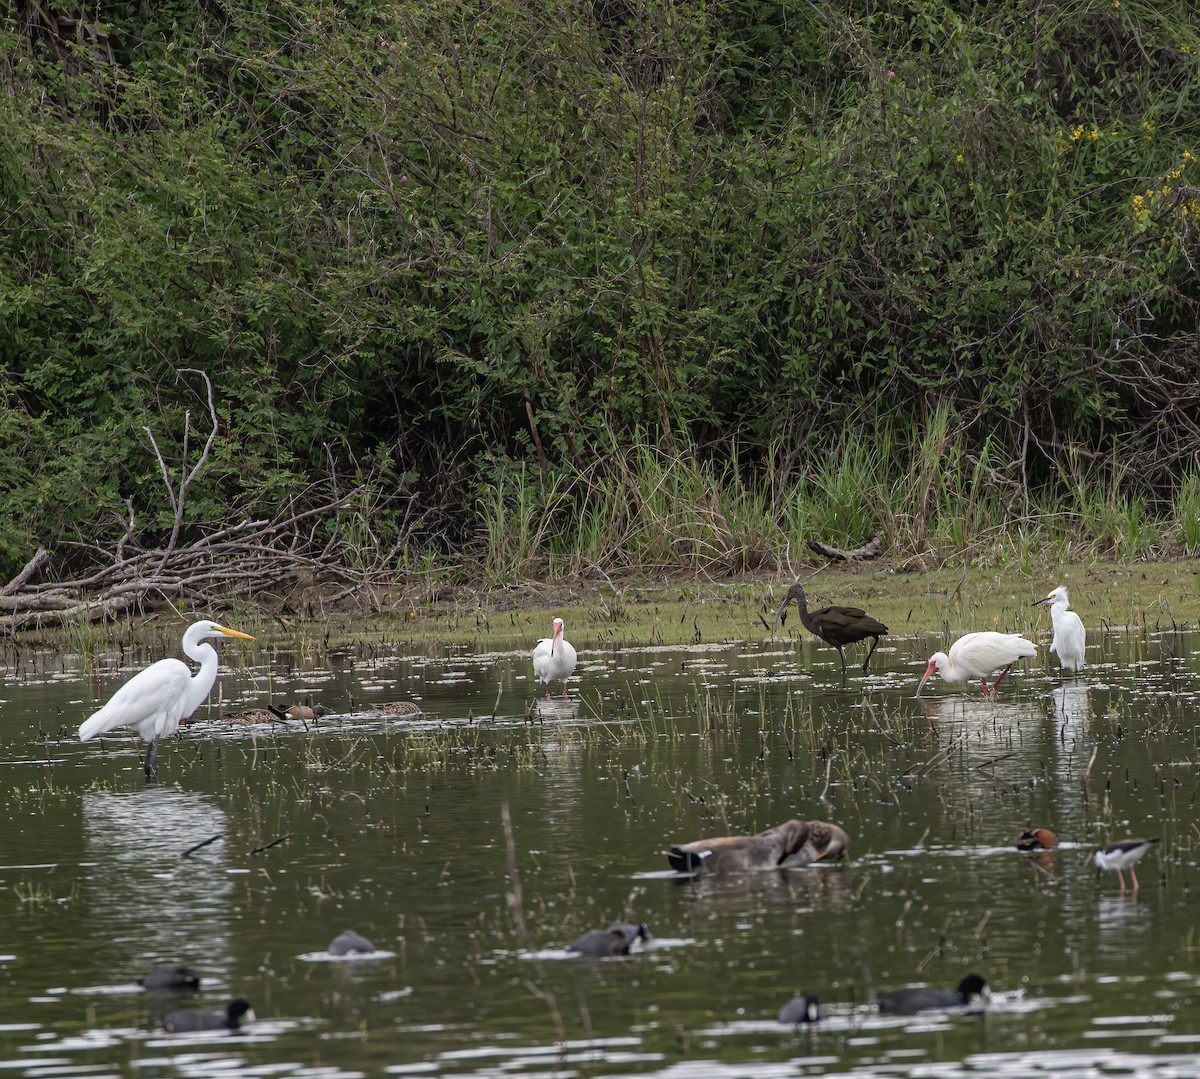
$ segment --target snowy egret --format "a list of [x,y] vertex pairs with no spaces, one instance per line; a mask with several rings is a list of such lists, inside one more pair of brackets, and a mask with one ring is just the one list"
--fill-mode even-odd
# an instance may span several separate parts
[[961,980],[955,992],[926,987],[912,987],[878,994],[877,1001],[880,1012],[887,1014],[912,1015],[925,1010],[943,1009],[967,1005],[974,997],[983,995],[986,987],[985,979],[976,974],[969,974]]
[[879,637],[889,632],[887,627],[858,608],[835,606],[830,606],[811,612],[807,609],[806,594],[801,584],[797,583],[790,588],[776,615],[775,624],[780,627],[785,623],[788,604],[795,600],[801,622],[810,633],[836,649],[840,655],[843,676],[846,668],[844,646],[872,638],[872,644],[863,663],[863,671],[867,674],[870,659],[879,642]]
[[1116,842],[1095,853],[1094,862],[1099,869],[1117,871],[1120,883],[1120,895],[1125,893],[1125,885],[1122,870],[1128,868],[1133,884],[1133,891],[1136,896],[1139,886],[1134,866],[1154,844],[1160,841],[1159,837],[1145,839],[1128,839]]
[[218,660],[217,651],[205,640],[225,636],[254,641],[252,636],[223,626],[213,621],[203,620],[190,625],[182,638],[182,647],[185,654],[201,665],[194,676],[185,662],[172,658],[160,660],[134,676],[121,687],[103,707],[91,715],[79,728],[79,739],[84,742],[123,726],[130,727],[149,742],[143,766],[147,780],[154,774],[160,737],[171,735],[206,699],[216,679]]
[[1051,617],[1053,628],[1053,640],[1048,650],[1057,654],[1062,667],[1075,671],[1081,670],[1084,666],[1086,642],[1086,630],[1078,614],[1068,609],[1069,601],[1067,589],[1061,585],[1033,604],[1051,603]]
[[[931,656],[917,689],[917,697],[930,676],[936,672],[946,681],[954,683],[977,678],[981,680],[985,693],[996,690],[1003,677],[1018,659],[1037,655],[1037,646],[1017,633],[1007,634],[990,631],[982,631],[965,634],[951,646],[949,654],[938,652]],[[999,670],[1000,674],[989,687],[987,676]]]
[[243,1021],[250,1022],[255,1018],[252,1007],[246,999],[239,998],[230,1001],[224,1012],[210,1012],[196,1009],[177,1011],[165,1014],[161,1019],[161,1024],[168,1033],[223,1030],[237,1030]]
[[562,618],[554,618],[552,638],[539,640],[532,653],[533,664],[535,677],[546,684],[546,699],[550,699],[550,682],[555,681],[563,681],[562,697],[566,698],[566,680],[574,671],[577,661],[577,654],[575,648],[563,638],[564,624]]

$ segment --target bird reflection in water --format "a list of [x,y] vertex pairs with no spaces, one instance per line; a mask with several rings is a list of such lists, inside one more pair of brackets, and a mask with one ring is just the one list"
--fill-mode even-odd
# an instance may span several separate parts
[[200,967],[206,980],[230,969],[230,880],[224,839],[209,843],[188,858],[183,853],[227,831],[226,815],[209,795],[151,786],[133,793],[93,792],[83,794],[84,877],[82,911],[91,926],[98,972],[126,971],[131,982],[156,963],[181,962]]

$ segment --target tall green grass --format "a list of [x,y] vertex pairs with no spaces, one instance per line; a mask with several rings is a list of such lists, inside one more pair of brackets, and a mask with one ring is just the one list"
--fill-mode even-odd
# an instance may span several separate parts
[[[788,571],[821,558],[806,547],[810,538],[844,550],[859,547],[881,532],[884,555],[907,570],[953,565],[1026,567],[1048,559],[1066,564],[1089,556],[1131,561],[1200,553],[1200,472],[1182,475],[1172,501],[1154,501],[1128,483],[1118,460],[1029,486],[1011,461],[1000,460],[989,442],[974,454],[949,408],[932,412],[918,438],[906,441],[885,424],[846,434],[840,442],[804,455],[773,446],[768,460],[750,465],[736,452],[716,463],[692,448],[670,454],[644,440],[588,469],[542,476],[525,467],[481,489],[477,503],[484,532],[481,554],[487,575],[499,578],[530,575],[560,577],[592,573],[692,573],[712,576]],[[789,456],[786,475],[772,461]]]

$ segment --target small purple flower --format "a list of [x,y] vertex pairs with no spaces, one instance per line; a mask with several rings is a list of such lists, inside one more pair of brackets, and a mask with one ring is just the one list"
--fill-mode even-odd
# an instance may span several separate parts
[[891,78],[895,77],[896,73],[894,70],[889,70],[887,74],[888,77]]

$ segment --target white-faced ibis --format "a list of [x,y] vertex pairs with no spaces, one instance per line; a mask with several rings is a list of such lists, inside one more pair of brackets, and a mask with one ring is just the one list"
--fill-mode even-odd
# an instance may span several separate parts
[[1133,890],[1136,896],[1139,886],[1134,867],[1135,863],[1141,859],[1154,843],[1161,841],[1156,837],[1147,839],[1128,839],[1116,842],[1094,854],[1094,862],[1099,869],[1117,871],[1120,883],[1120,893],[1124,894],[1125,886],[1122,870],[1128,868],[1133,884]]
[[790,588],[778,610],[775,620],[776,626],[782,626],[786,620],[786,610],[790,602],[795,601],[802,625],[816,637],[837,650],[841,659],[841,668],[844,676],[846,667],[844,647],[870,638],[872,643],[863,664],[863,672],[867,674],[870,659],[878,644],[880,636],[888,633],[888,627],[856,607],[830,606],[814,611],[808,611],[805,589],[797,582]]
[[163,1029],[170,1033],[224,1030],[237,1030],[243,1021],[250,1022],[255,1018],[252,1007],[246,999],[239,998],[231,1001],[223,1012],[212,1012],[200,1010],[187,1010],[171,1012],[161,1017]]
[[969,974],[961,980],[955,992],[926,987],[912,987],[878,994],[877,1001],[880,1012],[887,1014],[912,1015],[922,1011],[966,1006],[974,997],[983,995],[986,987],[985,979],[976,974]]
[[1078,614],[1068,609],[1069,601],[1067,589],[1063,586],[1058,586],[1045,597],[1033,604],[1051,603],[1051,616],[1053,628],[1053,638],[1049,650],[1057,654],[1062,667],[1075,671],[1081,670],[1085,664],[1086,634],[1085,628]]
[[554,618],[552,638],[539,640],[532,653],[533,665],[535,677],[546,684],[546,699],[550,699],[550,682],[555,681],[563,681],[562,697],[566,698],[566,681],[573,672],[577,663],[577,654],[575,648],[563,638],[564,624],[562,618]]
[[[1018,633],[1006,634],[990,631],[967,633],[951,646],[949,654],[938,652],[931,656],[917,689],[918,696],[927,679],[936,672],[946,681],[954,683],[979,678],[986,693],[995,690],[1006,673],[1019,659],[1036,655],[1037,647]],[[986,677],[997,671],[1001,672],[990,687]]]
[[103,707],[91,715],[79,728],[79,739],[84,742],[123,726],[130,727],[149,742],[143,766],[147,780],[154,774],[160,737],[173,735],[182,720],[191,716],[207,697],[215,681],[218,667],[218,653],[205,640],[223,636],[254,640],[250,635],[204,620],[192,624],[183,635],[182,647],[185,654],[201,665],[195,676],[185,662],[172,658],[158,661],[128,680]]

